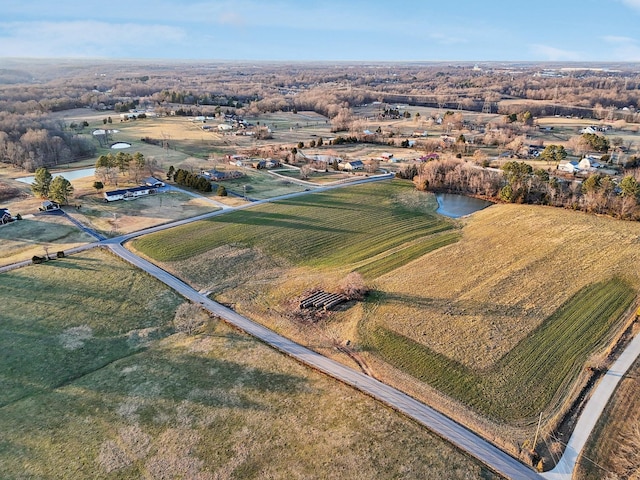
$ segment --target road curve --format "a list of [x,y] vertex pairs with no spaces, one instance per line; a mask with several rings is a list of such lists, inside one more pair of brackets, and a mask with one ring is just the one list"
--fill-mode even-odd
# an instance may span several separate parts
[[145,271],[193,302],[200,304],[211,313],[222,318],[232,325],[305,364],[361,391],[414,419],[467,453],[475,457],[495,471],[508,478],[520,480],[542,478],[537,473],[477,435],[440,413],[396,389],[311,350],[288,339],[222,305],[209,299],[161,268],[137,256],[118,243],[109,243],[108,247],[115,253],[131,264]]

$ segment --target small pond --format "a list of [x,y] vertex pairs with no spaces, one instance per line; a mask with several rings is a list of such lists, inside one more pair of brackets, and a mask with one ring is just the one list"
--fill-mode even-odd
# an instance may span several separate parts
[[[94,175],[95,173],[95,168],[86,168],[84,169],[74,170],[59,172],[52,172],[52,177],[61,176],[66,179],[70,181]],[[25,177],[17,178],[16,181],[28,184],[32,184],[34,180],[34,176]]]
[[491,202],[463,195],[444,193],[438,193],[436,197],[438,204],[438,208],[436,212],[442,215],[454,218],[462,217],[483,209],[494,204]]

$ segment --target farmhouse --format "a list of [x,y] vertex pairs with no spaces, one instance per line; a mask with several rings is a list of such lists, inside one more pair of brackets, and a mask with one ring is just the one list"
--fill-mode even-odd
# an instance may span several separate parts
[[165,186],[165,183],[160,180],[159,180],[154,177],[149,177],[145,179],[144,179],[142,183],[142,185],[155,188],[160,188]]
[[122,200],[132,200],[141,196],[144,196],[156,193],[156,189],[145,185],[146,186],[132,187],[130,188],[117,190],[104,192],[105,201],[109,202],[113,201]]
[[354,160],[356,161],[350,161],[340,165],[341,169],[347,171],[363,170],[364,166],[363,162],[359,160]]
[[8,209],[4,208],[0,208],[0,224],[4,224],[3,225],[12,221],[12,217]]

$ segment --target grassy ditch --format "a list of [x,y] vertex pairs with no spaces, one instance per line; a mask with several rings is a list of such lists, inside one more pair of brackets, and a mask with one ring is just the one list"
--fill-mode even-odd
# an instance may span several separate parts
[[635,297],[635,291],[625,281],[615,278],[608,281],[590,285],[582,289],[489,369],[481,370],[469,368],[385,326],[376,326],[370,329],[363,325],[361,331],[365,347],[381,357],[387,362],[485,414],[500,420],[513,421],[532,416],[548,407],[555,395],[577,375],[589,356],[608,334]]

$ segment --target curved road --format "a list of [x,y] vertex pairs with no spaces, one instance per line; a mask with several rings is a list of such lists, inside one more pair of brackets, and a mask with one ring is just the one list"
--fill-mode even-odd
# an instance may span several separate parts
[[188,299],[203,306],[208,311],[271,346],[313,368],[356,388],[412,418],[506,477],[519,480],[530,479],[540,479],[540,475],[477,435],[440,413],[396,389],[300,345],[209,299],[169,273],[132,253],[119,243],[110,243],[108,248],[125,260],[155,277]]
[[[293,198],[311,193],[306,191],[258,201],[243,206],[223,209],[187,219],[176,221],[68,250],[68,255],[104,245],[130,263],[147,272],[192,301],[199,303],[210,312],[224,319],[231,324],[305,364],[356,388],[414,419],[506,477],[516,479],[529,479],[570,480],[578,457],[591,431],[619,381],[640,353],[640,336],[636,337],[596,388],[578,422],[562,458],[554,470],[540,475],[480,437],[440,413],[397,390],[372,378],[310,350],[248,319],[200,294],[189,286],[153,264],[142,259],[123,247],[123,243],[132,238],[220,215],[230,211],[248,208],[258,204]],[[393,178],[392,174],[371,177],[347,184],[351,185]],[[31,261],[0,267],[1,272],[28,265]],[[341,184],[322,187],[312,191],[324,191],[345,186]],[[99,238],[97,234],[87,232]]]

